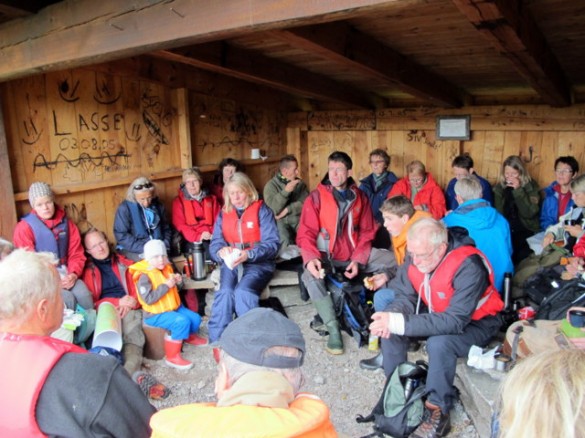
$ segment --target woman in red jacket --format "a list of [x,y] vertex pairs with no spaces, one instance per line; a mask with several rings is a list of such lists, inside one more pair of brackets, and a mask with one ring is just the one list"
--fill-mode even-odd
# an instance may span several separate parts
[[220,210],[220,206],[217,199],[213,194],[209,194],[203,187],[203,181],[202,176],[198,168],[191,168],[183,171],[182,178],[182,183],[179,188],[178,195],[173,201],[172,210],[172,224],[180,233],[182,237],[181,248],[183,252],[191,252],[191,243],[198,242],[202,242],[207,249],[212,236],[215,221]]
[[393,187],[389,193],[387,199],[397,195],[403,195],[412,201],[415,210],[430,212],[433,217],[438,220],[445,216],[446,210],[446,203],[443,191],[436,181],[435,181],[430,173],[426,172],[425,165],[420,161],[416,160],[409,163],[406,167],[406,171],[407,175],[398,181]]

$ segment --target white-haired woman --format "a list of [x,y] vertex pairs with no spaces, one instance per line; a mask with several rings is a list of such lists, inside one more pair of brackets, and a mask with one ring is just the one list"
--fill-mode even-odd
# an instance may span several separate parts
[[119,252],[134,261],[142,260],[143,247],[149,240],[158,239],[164,242],[168,250],[170,246],[172,231],[166,216],[166,212],[164,207],[157,197],[155,184],[149,179],[142,176],[135,179],[128,188],[126,199],[117,208],[114,224],[114,234]]

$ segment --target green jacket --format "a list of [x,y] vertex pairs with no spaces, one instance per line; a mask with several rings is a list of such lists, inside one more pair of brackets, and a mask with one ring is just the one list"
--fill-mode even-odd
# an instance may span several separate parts
[[284,189],[288,181],[283,178],[279,171],[272,179],[268,181],[264,188],[263,195],[265,204],[277,215],[287,206],[288,212],[287,216],[295,217],[297,223],[300,216],[303,204],[309,193],[306,184],[302,181],[296,186],[293,192],[288,192]]
[[[524,227],[536,233],[540,231],[540,189],[536,181],[532,180],[529,183],[512,191],[513,197],[517,207],[520,220]],[[494,206],[499,212],[505,216],[504,211],[505,193],[504,195],[505,188],[498,182],[494,187]]]

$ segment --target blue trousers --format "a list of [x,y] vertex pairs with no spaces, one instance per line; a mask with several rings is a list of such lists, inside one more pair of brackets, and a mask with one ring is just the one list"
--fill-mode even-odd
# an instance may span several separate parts
[[[429,402],[439,406],[443,413],[448,413],[453,406],[456,396],[453,386],[456,369],[457,359],[468,355],[469,349],[474,345],[482,347],[486,345],[498,331],[501,324],[500,316],[488,316],[468,324],[463,333],[431,336],[427,337],[427,349],[429,361],[429,369],[427,377],[426,386]],[[407,336],[392,335],[387,339],[381,339],[385,375],[389,377],[398,365],[407,360],[407,353],[409,340]]]
[[[225,328],[233,319],[233,315],[240,316],[259,305],[259,296],[271,279],[274,271],[274,262],[263,262],[261,263],[245,263],[231,271],[225,264],[221,264],[220,277],[220,289],[215,293],[208,324],[209,342],[215,342],[219,339]],[[238,271],[242,271],[240,280]]]
[[144,323],[151,326],[165,328],[171,332],[171,338],[174,340],[183,340],[188,338],[191,333],[198,333],[201,322],[201,316],[181,305],[179,308],[174,311],[165,312],[160,314],[154,315],[145,319]]
[[374,310],[377,312],[382,312],[394,301],[395,297],[395,292],[392,290],[387,288],[383,288],[378,290],[374,294],[373,298]]

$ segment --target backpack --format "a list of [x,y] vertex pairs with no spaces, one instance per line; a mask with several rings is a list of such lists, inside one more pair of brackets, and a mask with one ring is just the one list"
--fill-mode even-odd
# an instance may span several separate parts
[[368,343],[369,333],[369,326],[373,312],[372,304],[368,304],[367,295],[367,291],[363,286],[360,281],[349,281],[340,275],[332,274],[328,274],[325,280],[327,289],[331,294],[337,318],[340,324],[340,328],[344,330],[355,339],[359,347]]
[[540,268],[526,280],[522,287],[526,296],[528,297],[530,301],[538,305],[540,305],[546,296],[555,290],[555,284],[564,283],[561,279],[561,273],[564,267],[560,265],[547,268]]
[[419,426],[422,421],[425,409],[424,404],[424,399],[426,395],[426,378],[428,370],[428,365],[423,359],[414,363],[406,361],[400,364],[386,381],[380,398],[369,415],[365,417],[358,415],[355,421],[359,423],[374,422],[373,428],[375,432],[362,438],[387,435],[397,438],[407,437]]
[[560,282],[560,287],[554,290],[542,300],[536,314],[535,319],[558,320],[565,318],[568,308],[575,306],[581,306],[585,305],[585,283],[580,277],[566,281]]
[[536,353],[548,352],[552,353],[560,349],[569,348],[568,342],[559,330],[562,321],[536,320],[520,320],[511,325],[506,332],[505,339],[503,345],[503,354],[509,357],[513,364],[516,360],[523,359]]

